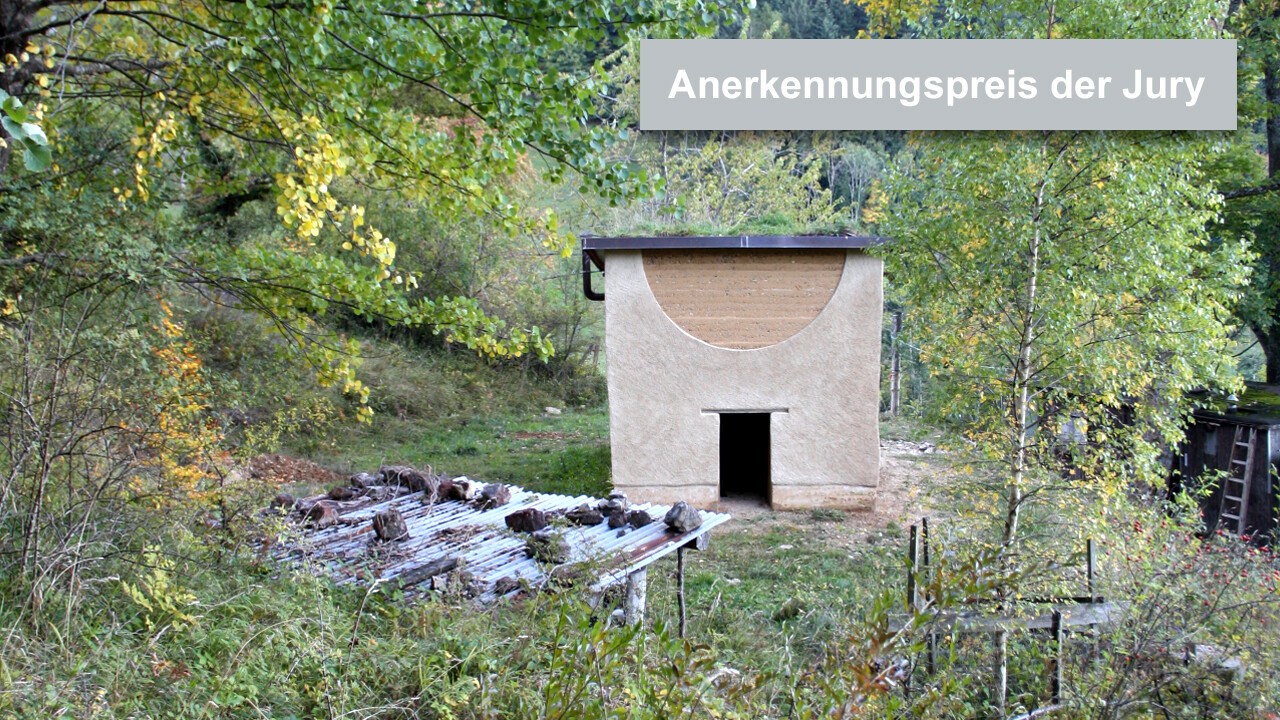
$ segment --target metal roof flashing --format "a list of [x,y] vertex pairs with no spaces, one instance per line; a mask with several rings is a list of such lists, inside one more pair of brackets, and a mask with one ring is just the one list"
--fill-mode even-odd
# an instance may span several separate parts
[[624,236],[606,237],[584,234],[579,236],[584,256],[601,271],[605,268],[604,252],[612,250],[677,249],[744,249],[759,250],[782,249],[865,249],[885,243],[887,239],[879,236],[857,235],[737,235],[715,236]]

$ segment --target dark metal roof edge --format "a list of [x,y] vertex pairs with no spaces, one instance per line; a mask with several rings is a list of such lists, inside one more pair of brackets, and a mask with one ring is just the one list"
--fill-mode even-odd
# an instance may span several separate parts
[[1192,411],[1193,417],[1200,420],[1222,424],[1237,425],[1243,425],[1268,428],[1280,426],[1280,416],[1261,413],[1242,413],[1235,411],[1226,411],[1203,408],[1198,408]]
[[581,234],[580,239],[584,250],[673,249],[862,249],[886,243],[887,239],[879,236],[785,236],[763,235],[713,236],[639,236],[601,237]]

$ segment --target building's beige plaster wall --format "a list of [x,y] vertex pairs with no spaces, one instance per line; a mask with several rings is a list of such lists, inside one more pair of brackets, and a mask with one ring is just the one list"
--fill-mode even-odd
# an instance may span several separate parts
[[778,410],[771,417],[773,504],[777,510],[814,507],[871,508],[878,479],[878,418],[882,293],[880,260],[849,250],[840,284],[826,307],[811,324],[777,345],[749,350],[716,348],[684,332],[662,312],[646,281],[641,251],[609,251],[606,257],[606,345],[614,485],[639,501],[666,502],[683,499],[705,507],[719,501],[719,416],[715,410],[759,411]]

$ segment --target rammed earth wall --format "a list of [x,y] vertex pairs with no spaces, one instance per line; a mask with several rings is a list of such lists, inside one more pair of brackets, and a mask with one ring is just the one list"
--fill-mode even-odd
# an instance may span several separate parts
[[866,509],[873,507],[879,474],[878,433],[882,291],[882,262],[858,250],[715,249],[665,250],[607,250],[606,333],[614,485],[636,500],[661,503],[683,499],[706,507],[720,500],[720,421],[722,412],[769,412],[771,501],[776,509],[823,507]]

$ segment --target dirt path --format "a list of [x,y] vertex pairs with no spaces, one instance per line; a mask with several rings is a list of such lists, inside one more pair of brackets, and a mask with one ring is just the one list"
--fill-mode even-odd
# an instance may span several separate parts
[[823,522],[824,534],[833,546],[849,546],[871,540],[891,526],[904,527],[924,516],[936,514],[936,509],[929,506],[925,490],[942,471],[941,455],[932,443],[896,440],[882,440],[880,446],[880,481],[875,508],[869,512],[844,512],[823,510],[794,512],[773,511],[764,504],[742,499],[727,499],[719,503],[718,509],[733,515],[736,521],[725,527],[725,532],[744,531],[755,532],[773,525],[806,525],[818,520],[831,520],[830,512],[843,515],[838,522]]

